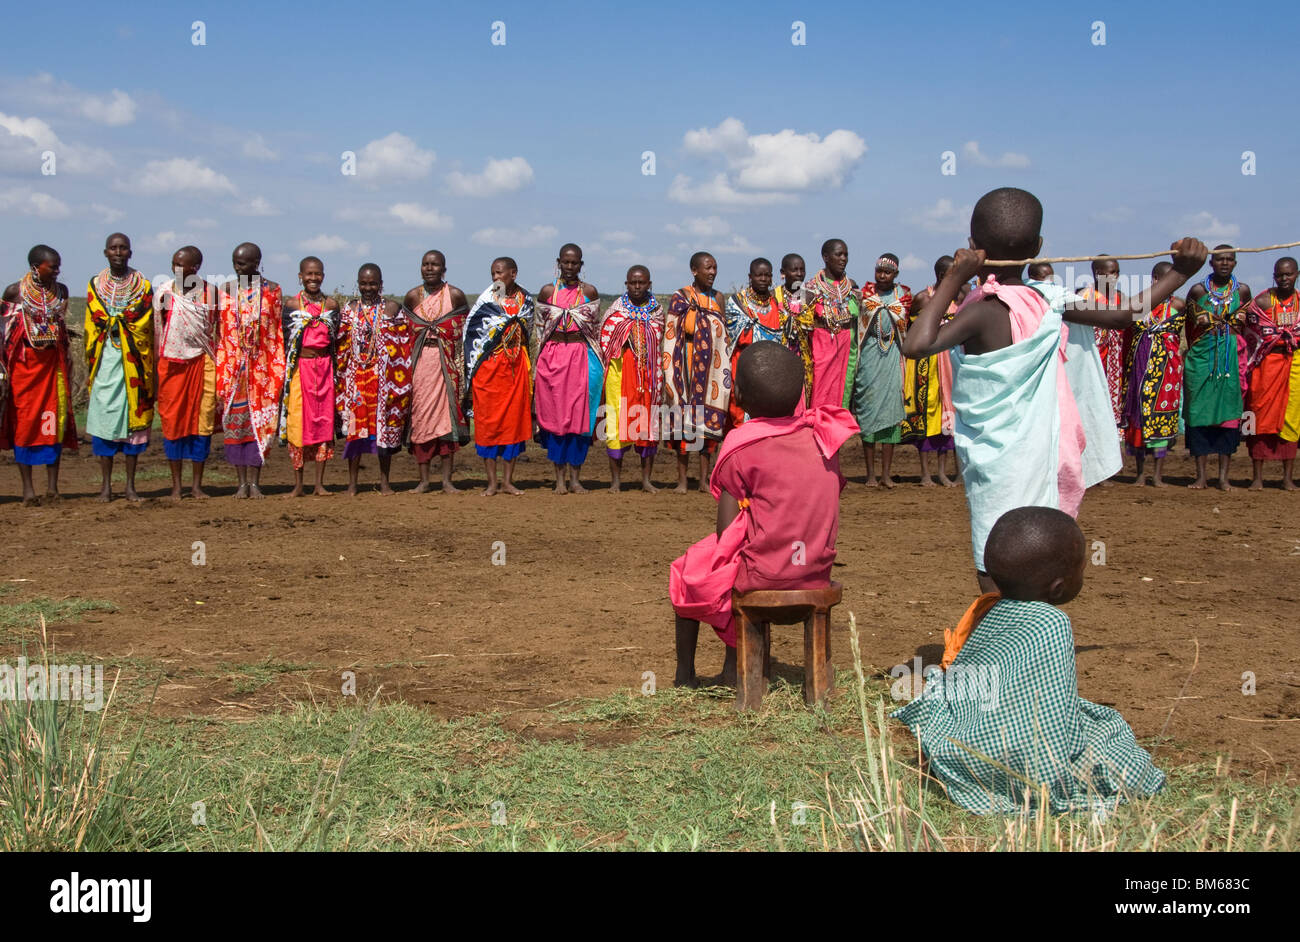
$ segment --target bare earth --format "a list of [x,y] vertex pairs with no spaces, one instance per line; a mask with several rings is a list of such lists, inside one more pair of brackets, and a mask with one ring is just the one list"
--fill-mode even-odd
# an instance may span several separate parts
[[[562,497],[550,494],[551,468],[535,445],[518,468],[524,497],[482,497],[483,471],[471,448],[460,456],[461,495],[411,494],[417,471],[408,454],[394,460],[395,497],[379,496],[374,458],[362,468],[365,492],[354,500],[341,493],[347,470],[339,459],[330,465],[327,498],[286,499],[292,474],[283,451],[275,451],[263,477],[269,499],[236,502],[230,468],[214,460],[208,500],[169,504],[166,465],[157,442],[141,461],[142,505],[95,503],[100,473],[87,445],[64,461],[63,502],[29,509],[20,506],[18,474],[7,456],[0,464],[0,523],[5,527],[7,602],[37,597],[104,599],[118,606],[56,630],[57,646],[114,661],[142,657],[166,665],[156,709],[163,714],[246,718],[300,699],[339,697],[343,671],[354,671],[361,694],[376,687],[450,717],[479,711],[532,709],[562,700],[644,686],[651,671],[660,686],[671,682],[674,660],[666,575],[670,561],[714,525],[715,504],[705,495],[609,493],[604,450],[593,449],[583,482],[599,491]],[[1096,553],[1082,596],[1066,608],[1074,623],[1081,695],[1121,710],[1141,739],[1167,732],[1164,762],[1230,754],[1235,768],[1269,781],[1300,770],[1300,648],[1296,639],[1300,496],[1276,488],[1277,467],[1265,492],[1189,492],[1191,459],[1171,456],[1164,490],[1131,487],[1131,474],[1088,494],[1080,521]],[[836,665],[848,667],[848,612],[859,619],[865,662],[878,674],[919,654],[936,661],[945,625],[954,624],[976,593],[962,490],[919,487],[915,449],[900,448],[893,491],[864,488],[861,451],[853,444],[842,455],[850,483],[843,496],[837,577],[845,586],[844,604],[833,614]],[[799,677],[803,643],[797,628],[778,629],[773,651],[781,674]],[[705,629],[699,660],[701,672],[717,671],[723,648]],[[661,455],[655,479],[666,485],[674,474],[670,458]],[[266,664],[260,688],[237,667]],[[1254,672],[1257,694],[1243,695],[1243,673]],[[1248,483],[1248,461],[1234,461],[1239,484]],[[624,479],[640,477],[629,460]]]

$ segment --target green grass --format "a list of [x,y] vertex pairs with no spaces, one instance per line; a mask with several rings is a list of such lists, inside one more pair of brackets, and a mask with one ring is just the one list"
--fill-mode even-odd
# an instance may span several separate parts
[[223,662],[217,667],[218,672],[225,674],[232,680],[234,692],[240,694],[250,693],[272,683],[279,674],[313,670],[320,666],[315,664],[302,664],[280,661],[270,657],[263,661],[252,663],[243,663]]
[[[116,605],[110,601],[78,598],[52,599],[43,597],[0,605],[0,645],[21,643],[39,638],[41,618],[48,625],[76,621],[87,612],[116,611]],[[5,587],[6,595],[11,587]]]

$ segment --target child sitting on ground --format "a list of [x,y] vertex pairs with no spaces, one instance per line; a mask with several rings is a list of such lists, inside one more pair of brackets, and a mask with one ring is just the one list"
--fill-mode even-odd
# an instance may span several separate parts
[[892,715],[913,729],[931,775],[945,786],[949,799],[975,813],[1011,813],[1036,805],[1043,789],[1052,812],[1112,809],[1118,802],[1159,792],[1165,780],[1118,711],[1083,700],[1078,694],[1074,640],[1069,617],[1056,607],[1075,599],[1082,587],[1087,558],[1085,537],[1070,515],[1053,508],[1030,506],[1007,511],[993,526],[984,549],[987,571],[999,589],[978,599],[954,633],[947,634],[943,673],[932,667],[924,694]]
[[731,610],[731,591],[819,588],[829,584],[839,523],[839,494],[845,483],[836,457],[841,444],[860,431],[849,410],[829,405],[802,412],[804,367],[800,357],[778,342],[755,342],[740,355],[732,394],[751,419],[728,434],[718,452],[710,480],[711,493],[718,502],[716,533],[695,544],[670,568],[670,597],[676,613],[676,686],[698,686],[694,661],[700,620],[710,623],[727,647],[721,682],[734,685],[736,678],[736,629]]

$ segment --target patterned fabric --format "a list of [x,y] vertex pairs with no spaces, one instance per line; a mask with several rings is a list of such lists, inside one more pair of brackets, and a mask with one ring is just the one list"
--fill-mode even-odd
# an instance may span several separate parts
[[[426,348],[436,348],[440,355],[440,365],[455,445],[469,442],[470,431],[464,408],[467,388],[464,372],[464,358],[463,343],[467,306],[451,309],[450,286],[444,284],[437,294],[430,295],[421,287],[421,300],[410,317],[414,331],[411,368],[413,377],[419,368],[420,360]],[[413,396],[420,393],[413,390]]]
[[[1106,377],[1115,421],[1118,425],[1122,422],[1126,373],[1124,355],[1125,329],[1094,328],[1097,348]],[[1088,285],[1079,295],[1082,301],[1101,307],[1117,306],[1120,302],[1118,291],[1108,297],[1100,294],[1093,285]]]
[[400,307],[391,315],[387,313],[387,301],[381,297],[374,305],[367,305],[357,298],[344,306],[340,316],[337,343],[336,398],[344,435],[349,443],[374,439],[378,448],[400,449],[410,408],[412,381],[411,369],[413,328],[405,309]]
[[[44,304],[30,301],[0,302],[0,319],[4,324],[3,356],[9,379],[9,393],[3,404],[3,417],[0,421],[0,447],[44,450],[48,461],[23,463],[53,463],[60,447],[75,451],[79,444],[71,403],[70,382],[71,373],[69,337],[65,322],[67,298],[52,297],[46,291]],[[36,297],[40,286],[35,285],[23,294]],[[33,286],[30,273],[22,279],[25,286]]]
[[[928,439],[945,435],[944,424],[945,414],[951,414],[951,372],[947,351],[920,359],[903,359],[903,393],[905,416],[901,429],[901,442],[920,446]],[[935,286],[931,285],[915,296],[910,305],[906,324],[909,328],[934,292]],[[956,310],[955,302],[950,304],[948,314],[941,319],[941,324],[949,321]]]
[[[1245,307],[1242,333],[1246,344],[1247,391],[1244,406],[1255,414],[1254,438],[1276,435],[1284,442],[1295,443],[1300,436],[1300,325],[1300,293],[1295,292],[1284,302],[1279,302],[1272,289],[1266,295],[1269,306],[1266,311],[1257,299]],[[1261,454],[1286,454],[1276,447],[1252,442],[1252,447]]]
[[857,339],[862,296],[847,276],[839,281],[832,280],[823,268],[805,286],[805,305],[812,318],[813,326],[809,339],[813,354],[813,381],[809,404],[851,406],[859,349]]
[[489,355],[502,346],[506,339],[507,329],[513,326],[522,331],[522,346],[527,347],[530,343],[534,303],[531,295],[521,288],[517,288],[518,294],[512,296],[522,298],[517,312],[508,313],[490,287],[480,294],[466,319],[463,344],[466,382],[472,383],[475,373]]
[[790,349],[799,355],[804,364],[805,382],[804,388],[806,405],[811,402],[814,374],[814,369],[810,334],[813,328],[813,312],[811,307],[804,304],[804,299],[802,289],[792,295],[782,285],[775,288],[773,292],[783,312],[785,342]]
[[639,307],[625,293],[606,310],[600,331],[601,356],[606,368],[605,387],[605,439],[607,448],[616,451],[633,444],[648,448],[659,439],[658,409],[663,390],[661,363],[665,316],[663,309],[652,295]]
[[[299,308],[292,310],[285,310],[282,319],[282,328],[285,340],[286,376],[281,399],[279,423],[279,441],[285,445],[290,444],[289,429],[290,397],[293,381],[299,370],[299,360],[303,346],[303,340],[308,329],[318,325],[327,331],[330,350],[328,359],[337,376],[337,343],[340,329],[341,313],[338,309],[326,310],[323,303],[315,304],[308,302],[299,294]],[[338,432],[338,424],[336,420],[336,435]]]
[[[114,349],[107,355],[121,361],[121,375],[125,384],[125,432],[148,432],[152,425],[156,384],[154,349],[153,294],[149,281],[132,270],[123,284],[115,283],[107,268],[88,282],[85,318],[85,357],[88,371],[87,386],[92,392],[88,428],[96,424],[100,406],[109,400],[95,394],[95,382],[109,346]],[[104,416],[106,427],[119,424],[116,418]],[[127,437],[114,434],[111,438]]]
[[[773,294],[763,301],[755,296],[751,288],[727,297],[725,307],[725,318],[730,354],[731,372],[734,380],[740,356],[748,346],[757,341],[785,342],[785,313],[783,307]],[[743,423],[748,416],[733,399],[729,405],[730,420],[733,427]]]
[[664,374],[664,400],[676,422],[680,415],[679,428],[662,430],[678,441],[693,440],[700,436],[716,441],[724,436],[732,384],[731,365],[727,355],[727,341],[725,321],[717,292],[702,293],[692,285],[678,290],[671,298],[666,316],[662,358]]
[[1124,429],[1127,443],[1132,447],[1148,447],[1149,443],[1169,441],[1179,433],[1183,384],[1183,360],[1179,349],[1186,311],[1173,311],[1172,300],[1168,300],[1126,331],[1126,394],[1120,425]]
[[1074,639],[1068,615],[1046,603],[1003,599],[992,606],[973,631],[946,672],[932,666],[922,695],[892,715],[913,729],[932,774],[943,784],[951,801],[972,812],[1007,814],[1038,807],[1044,790],[1051,813],[1108,810],[1133,797],[1155,794],[1166,782],[1118,711],[1083,700],[1078,694]]
[[[1244,406],[1241,385],[1236,329],[1241,302],[1236,280],[1232,279],[1230,295],[1224,303],[1217,303],[1208,290],[1194,301],[1188,299],[1185,326],[1187,346],[1184,362],[1184,412],[1188,428],[1216,426],[1235,427],[1239,424]],[[1208,317],[1208,323],[1200,323],[1200,317]]]
[[221,291],[219,304],[220,338],[216,356],[217,390],[224,426],[234,433],[226,435],[228,444],[242,444],[245,440],[255,442],[263,462],[276,435],[285,373],[285,354],[282,333],[282,294],[278,284],[261,279],[246,288],[234,285],[234,293]]
[[858,319],[856,369],[853,376],[852,409],[866,441],[896,442],[900,440],[899,427],[906,418],[903,395],[903,360],[901,352],[902,329],[912,302],[911,290],[905,285],[895,285],[887,295],[878,295],[876,286],[873,282],[864,285],[861,294],[861,312]]
[[201,355],[215,357],[218,306],[211,286],[202,281],[203,298],[196,298],[176,293],[174,279],[166,279],[156,284],[154,294],[157,307],[164,313],[165,321],[162,327],[162,340],[159,346],[159,358],[178,360],[190,360]]

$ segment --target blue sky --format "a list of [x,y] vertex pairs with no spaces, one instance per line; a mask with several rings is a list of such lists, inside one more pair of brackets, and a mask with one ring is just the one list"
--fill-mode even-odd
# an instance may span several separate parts
[[[884,250],[904,257],[903,280],[917,288],[930,282],[932,259],[964,243],[971,203],[993,186],[1023,185],[1046,204],[1046,250],[1053,255],[1152,251],[1182,234],[1252,246],[1300,239],[1294,190],[1300,154],[1294,99],[1300,76],[1289,9],[1281,4],[1099,3],[976,5],[795,3],[319,3],[302,10],[241,3],[27,5],[6,12],[11,37],[0,70],[0,252],[5,282],[22,274],[28,247],[42,241],[58,247],[75,294],[102,265],[102,238],[118,228],[133,238],[136,266],[152,277],[181,243],[200,245],[208,274],[230,272],[230,250],[245,239],[262,245],[266,274],[293,288],[301,255],[324,257],[328,287],[351,286],[362,260],[381,264],[389,292],[417,284],[419,255],[432,246],[447,252],[451,281],[472,292],[483,288],[493,256],[514,255],[530,290],[549,280],[558,245],[573,240],[586,250],[586,278],[608,293],[619,289],[629,263],[647,261],[661,293],[689,282],[687,259],[698,248],[718,255],[720,287],[743,283],[749,258],[801,252],[814,272],[820,242],[834,235],[849,242],[851,274],[861,281]],[[1243,256],[1238,271],[1258,291],[1268,283],[1273,255]],[[340,173],[344,150],[357,154],[357,175]],[[956,174],[941,174],[943,152],[956,154]],[[40,173],[44,152],[55,152],[56,174]],[[505,45],[492,45],[493,21],[505,23]],[[792,44],[793,22],[805,23],[806,45]],[[1255,152],[1255,174],[1242,174],[1243,151]],[[655,174],[641,173],[646,150],[655,152]],[[195,20],[203,21],[206,44],[192,43]],[[1105,45],[1094,45],[1095,21],[1105,23]]]

